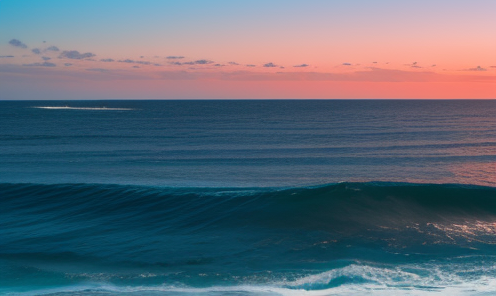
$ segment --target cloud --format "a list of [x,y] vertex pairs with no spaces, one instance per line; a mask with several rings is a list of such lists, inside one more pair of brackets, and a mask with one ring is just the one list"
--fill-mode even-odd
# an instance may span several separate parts
[[141,68],[138,66],[133,66],[133,68]]
[[56,52],[60,51],[58,47],[54,46],[51,46],[47,48],[46,51],[52,51]]
[[363,71],[343,73],[339,72],[305,72],[301,71],[272,73],[272,71],[258,72],[249,70],[225,72],[221,71],[163,71],[151,73],[130,68],[117,71],[95,68],[88,70],[78,71],[64,67],[53,68],[40,66],[36,67],[24,67],[20,65],[0,64],[0,75],[12,73],[27,74],[21,77],[28,77],[34,81],[59,79],[61,76],[79,81],[81,79],[97,81],[108,80],[144,80],[148,81],[173,80],[200,80],[204,79],[224,81],[355,81],[378,82],[465,82],[469,81],[494,84],[496,76],[492,75],[481,75],[474,72],[464,72],[467,74],[451,75],[432,72],[408,70],[410,71],[374,68],[370,67]]
[[238,63],[234,62],[228,62],[228,64],[233,65],[240,65]]
[[277,67],[277,65],[276,65],[271,62],[264,64],[263,67]]
[[114,59],[109,58],[107,59],[100,59],[101,62],[114,62]]
[[23,64],[23,66],[30,66],[47,67],[55,67],[56,65],[56,64],[48,62],[43,62],[45,63],[37,63],[27,64]]
[[292,67],[307,67],[310,65],[306,64],[302,64],[300,65],[296,65]]
[[15,47],[16,47],[25,48],[23,49],[27,48],[27,45],[16,39],[13,39],[9,41],[9,44]]
[[353,64],[349,63],[344,63],[342,65],[346,66],[350,66]]
[[120,60],[117,62],[129,63],[133,63],[145,65],[151,65],[151,62],[147,61],[137,61],[129,59],[125,59],[127,60]]
[[487,69],[485,68],[483,68],[479,66],[475,67],[477,68],[470,68],[465,71],[487,71]]
[[410,66],[412,68],[417,68],[419,69],[423,67],[419,66],[417,62],[414,62],[410,64],[405,64],[405,66]]
[[37,48],[33,48],[35,49],[32,49],[32,52],[36,54],[41,54],[41,50]]
[[256,65],[250,64],[245,65],[248,67],[256,67]]
[[68,66],[66,67],[71,66],[74,64],[70,63],[64,63],[64,66]]
[[83,59],[90,58],[96,56],[95,54],[89,52],[85,53],[80,53],[77,51],[73,50],[71,51],[64,51],[60,54],[59,58],[78,59]]
[[81,82],[81,79],[97,81],[108,80],[120,80],[124,79],[129,80],[145,80],[156,79],[156,77],[140,71],[134,71],[131,69],[127,70],[115,71],[108,69],[98,68],[82,69],[82,71],[77,71],[66,67],[62,68],[56,67],[57,68],[43,67],[27,67],[19,65],[0,64],[0,81],[2,78],[2,74],[5,73],[8,75],[12,73],[23,74],[22,77],[27,77],[31,82],[49,81],[53,81],[54,79],[58,79],[62,76],[68,79],[76,79],[73,81],[77,81]]
[[106,72],[110,71],[108,69],[100,68],[91,68],[87,69],[84,70],[88,71],[100,72],[104,73],[102,72]]
[[45,61],[51,60],[51,58],[49,57],[42,56],[44,57],[41,58]]
[[210,64],[214,62],[208,60],[202,59],[201,60],[197,60],[193,63],[198,64]]
[[221,64],[214,64],[213,66],[218,67],[222,67],[226,65]]
[[490,66],[490,68],[496,68],[496,66]]
[[167,56],[166,59],[182,59],[185,57],[183,56]]
[[13,58],[15,57],[11,55],[8,55],[4,56],[0,56],[0,58]]
[[[214,61],[204,60],[195,60],[197,61],[181,62],[176,61],[174,62],[169,62],[169,64],[174,65],[203,65],[212,64],[213,62]],[[213,66],[217,66],[219,64],[217,64]],[[158,65],[159,67],[159,64],[155,64]]]

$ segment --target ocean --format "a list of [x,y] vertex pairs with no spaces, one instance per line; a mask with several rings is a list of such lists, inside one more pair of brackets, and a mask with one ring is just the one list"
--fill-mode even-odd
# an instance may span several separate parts
[[231,295],[496,295],[496,100],[269,100],[69,101],[0,101],[0,295],[133,295]]

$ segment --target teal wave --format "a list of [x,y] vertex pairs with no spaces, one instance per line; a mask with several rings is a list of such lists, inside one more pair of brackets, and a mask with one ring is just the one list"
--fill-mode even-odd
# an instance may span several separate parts
[[[205,289],[209,287],[241,285],[275,285],[283,289],[324,290],[349,285],[368,285],[375,282],[365,275],[347,272],[353,267],[383,269],[436,262],[445,269],[456,258],[468,258],[459,266],[469,266],[476,261],[489,262],[487,255],[496,254],[496,188],[482,186],[387,183],[341,183],[313,187],[295,188],[171,188],[98,184],[0,184],[0,292],[47,290],[59,287],[78,287],[90,283],[99,287],[109,285],[122,292],[125,287],[161,287],[165,285],[180,294],[183,288]],[[301,282],[302,278],[329,273],[333,275],[317,282]]]

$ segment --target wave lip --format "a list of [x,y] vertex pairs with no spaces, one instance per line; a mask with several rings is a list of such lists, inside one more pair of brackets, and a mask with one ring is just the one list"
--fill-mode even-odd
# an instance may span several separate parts
[[101,111],[128,111],[133,110],[135,109],[129,108],[125,108],[103,107],[79,107],[59,106],[35,106],[31,108],[41,109],[62,110],[88,110],[92,111],[96,110]]

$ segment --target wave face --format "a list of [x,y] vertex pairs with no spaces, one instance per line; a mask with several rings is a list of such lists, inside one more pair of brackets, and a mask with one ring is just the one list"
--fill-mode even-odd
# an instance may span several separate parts
[[453,294],[488,295],[496,291],[496,267],[494,263],[496,251],[496,188],[475,186],[383,183],[340,183],[332,185],[287,189],[173,188],[95,184],[0,184],[0,294],[27,295],[98,295],[119,294],[142,295],[307,295],[396,295],[406,292],[410,295]]

